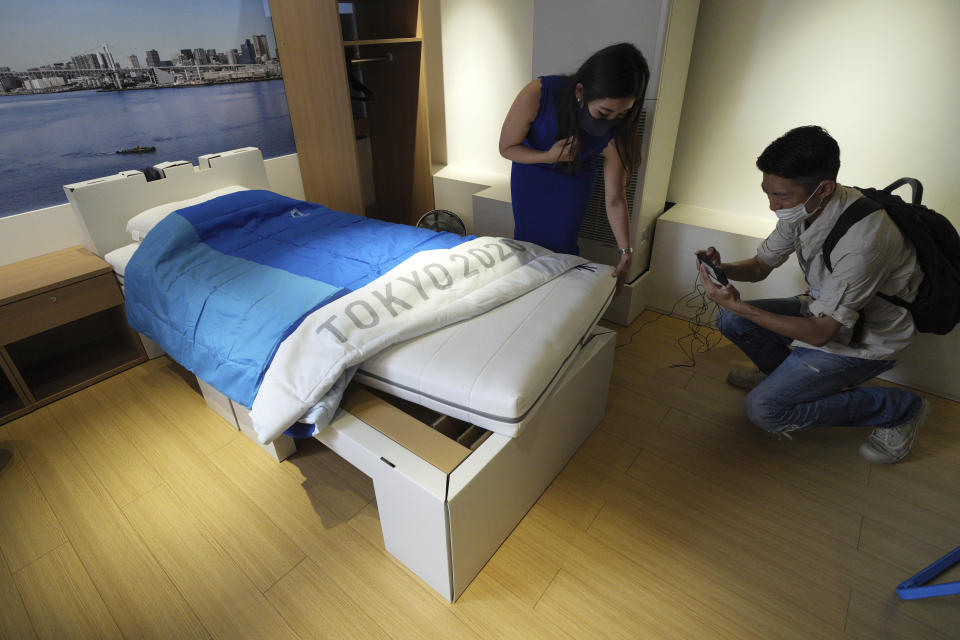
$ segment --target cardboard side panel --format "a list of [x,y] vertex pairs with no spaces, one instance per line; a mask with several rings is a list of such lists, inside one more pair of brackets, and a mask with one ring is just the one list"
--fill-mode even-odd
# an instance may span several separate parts
[[259,442],[251,420],[249,416],[249,410],[233,401],[229,401],[236,417],[236,423],[240,431],[247,437],[254,442],[269,455],[279,462],[284,460],[291,455],[296,452],[296,444],[294,439],[286,435],[282,435],[271,443],[264,445]]
[[439,593],[448,599],[452,599],[445,500],[447,475],[377,430],[345,411],[341,411],[337,418],[315,437],[373,480],[385,547],[395,557]]
[[573,366],[534,420],[514,439],[495,434],[451,474],[448,501],[453,571],[454,599],[460,595],[604,416],[614,353],[615,333],[605,332],[596,336],[586,345]]
[[235,429],[239,430],[239,428],[236,417],[234,413],[230,399],[199,378],[196,378],[202,394],[207,405]]
[[380,521],[386,550],[393,555],[437,592],[452,601],[454,597],[451,585],[445,502],[396,470],[385,467],[373,477]]

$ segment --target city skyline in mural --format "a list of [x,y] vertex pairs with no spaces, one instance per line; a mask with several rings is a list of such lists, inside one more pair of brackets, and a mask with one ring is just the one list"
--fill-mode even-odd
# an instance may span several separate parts
[[256,35],[264,35],[267,40],[264,47],[272,57],[276,57],[276,47],[270,17],[263,0],[205,0],[201,2],[174,0],[160,4],[143,4],[110,0],[94,3],[77,3],[38,0],[28,3],[8,3],[0,12],[0,67],[21,71],[67,63],[79,56],[102,53],[103,45],[107,43],[121,69],[130,67],[130,56],[136,56],[145,67],[149,51],[157,51],[160,60],[174,62],[181,51],[212,50],[225,54],[231,50],[241,53],[245,41]]
[[296,152],[270,17],[261,0],[206,0],[194,3],[174,1],[150,5],[117,2],[73,3],[38,0],[20,5],[6,4],[0,11],[0,191],[6,196],[0,204],[0,217],[35,210],[65,202],[63,185],[174,160],[194,161],[200,155],[256,145],[267,158]]

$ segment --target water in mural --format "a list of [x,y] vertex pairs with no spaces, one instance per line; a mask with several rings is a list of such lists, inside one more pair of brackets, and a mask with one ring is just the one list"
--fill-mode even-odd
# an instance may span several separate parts
[[[245,146],[258,146],[266,158],[295,152],[295,148],[282,80],[168,89],[114,92],[86,91],[0,98],[0,216],[67,202],[62,185],[172,160],[196,161],[197,156]],[[130,149],[138,146],[157,149],[153,153],[116,154],[118,150]]]

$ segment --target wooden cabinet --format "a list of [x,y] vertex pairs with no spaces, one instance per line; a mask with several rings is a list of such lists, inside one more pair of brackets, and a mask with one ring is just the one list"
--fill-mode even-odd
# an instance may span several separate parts
[[146,360],[140,339],[126,325],[122,295],[109,265],[86,249],[76,247],[0,267],[0,424]]
[[[410,225],[434,205],[431,166],[422,31],[419,0],[360,0],[345,3],[332,0],[274,0],[270,5],[306,198],[332,208]],[[369,99],[359,104],[351,99],[351,79],[369,89]],[[364,203],[365,178],[369,177],[373,203]],[[358,138],[362,146],[369,142],[370,155],[358,153]]]

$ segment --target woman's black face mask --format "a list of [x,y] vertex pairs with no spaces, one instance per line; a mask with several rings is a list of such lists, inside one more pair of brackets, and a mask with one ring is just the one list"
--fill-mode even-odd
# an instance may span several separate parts
[[620,123],[620,118],[610,120],[606,119],[597,119],[592,116],[585,102],[579,111],[579,122],[582,129],[591,136],[600,137],[606,135]]

